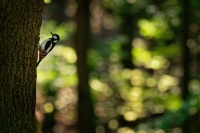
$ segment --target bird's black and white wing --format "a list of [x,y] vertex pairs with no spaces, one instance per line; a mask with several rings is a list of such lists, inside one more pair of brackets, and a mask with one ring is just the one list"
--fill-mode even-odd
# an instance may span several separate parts
[[41,43],[40,48],[42,52],[47,54],[48,53],[49,53],[52,48],[53,45],[51,39],[47,39],[45,40]]

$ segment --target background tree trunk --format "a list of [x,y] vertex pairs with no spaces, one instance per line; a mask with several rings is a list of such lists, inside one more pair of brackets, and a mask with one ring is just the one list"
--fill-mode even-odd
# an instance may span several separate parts
[[37,45],[39,41],[39,35],[42,17],[41,18],[42,8],[42,0],[36,0],[25,1],[17,0],[13,1],[7,0],[0,0],[0,25],[1,23],[0,30],[0,87],[0,133],[35,133],[36,131],[35,115],[36,89],[36,75],[37,49]]
[[[183,100],[187,100],[189,94],[188,85],[190,79],[190,75],[191,61],[191,57],[189,47],[187,46],[187,42],[189,38],[189,34],[190,16],[190,2],[188,0],[184,0],[183,2],[182,0],[182,18],[182,58],[183,70],[184,74],[183,75],[181,85],[182,83],[182,96]],[[182,127],[183,133],[189,133],[190,131],[190,122],[189,118],[183,123]]]
[[83,133],[93,133],[95,132],[94,128],[94,124],[93,117],[94,117],[93,110],[93,105],[90,93],[88,82],[89,77],[88,72],[87,57],[87,53],[88,47],[90,43],[90,37],[91,37],[89,20],[90,18],[90,14],[89,10],[90,0],[84,0],[86,1],[81,0],[77,0],[78,4],[78,10],[76,15],[76,19],[77,29],[75,37],[75,45],[77,56],[77,67],[79,84],[78,87],[78,93],[79,97],[78,106],[78,114],[79,120],[78,124],[80,132]]
[[121,15],[122,19],[121,26],[121,31],[122,35],[126,37],[126,41],[122,44],[123,55],[122,56],[122,63],[124,67],[124,68],[128,68],[132,69],[133,68],[132,55],[131,50],[132,52],[132,46],[133,30],[133,24],[132,20],[133,22],[132,14],[128,13],[122,13]]

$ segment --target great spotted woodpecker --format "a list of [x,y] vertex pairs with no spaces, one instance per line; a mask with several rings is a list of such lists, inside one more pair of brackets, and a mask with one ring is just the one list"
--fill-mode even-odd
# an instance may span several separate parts
[[51,33],[53,32],[49,32],[52,34],[52,38],[49,38],[43,41],[39,46],[39,60],[37,64],[37,66],[38,66],[42,59],[53,49],[55,45],[59,40],[60,39],[58,35],[56,34]]

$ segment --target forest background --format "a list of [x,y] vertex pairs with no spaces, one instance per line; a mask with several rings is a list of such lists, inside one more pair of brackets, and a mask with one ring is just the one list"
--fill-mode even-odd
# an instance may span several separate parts
[[41,41],[50,37],[50,31],[59,35],[61,39],[59,43],[45,59],[40,64],[37,70],[37,90],[36,117],[40,124],[44,133],[81,133],[164,133],[168,132],[173,133],[200,133],[200,113],[200,68],[200,49],[199,45],[200,41],[199,27],[200,23],[200,2],[197,0],[169,0],[165,1],[155,0],[76,0],[45,0],[43,15],[43,21],[40,38]]

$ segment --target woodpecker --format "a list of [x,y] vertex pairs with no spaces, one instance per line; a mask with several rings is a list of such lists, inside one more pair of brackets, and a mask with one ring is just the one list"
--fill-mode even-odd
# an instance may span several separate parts
[[38,60],[37,66],[38,66],[42,59],[53,49],[55,45],[59,40],[60,39],[58,35],[51,32],[50,33],[52,34],[52,38],[49,38],[43,41],[39,46],[39,62]]

